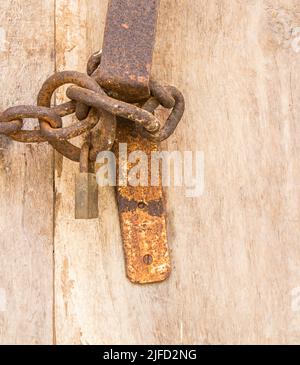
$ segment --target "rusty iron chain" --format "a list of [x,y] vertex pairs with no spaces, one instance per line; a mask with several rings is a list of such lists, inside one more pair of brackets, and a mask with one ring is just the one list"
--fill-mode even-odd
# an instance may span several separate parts
[[[55,73],[46,80],[39,91],[37,99],[37,105],[22,105],[11,107],[0,113],[0,133],[18,142],[31,143],[49,142],[56,150],[69,159],[80,162],[81,149],[72,144],[68,140],[88,132],[89,134],[90,150],[89,157],[91,161],[95,161],[98,151],[110,149],[115,139],[116,117],[124,118],[130,120],[136,124],[137,131],[144,137],[155,142],[160,142],[168,138],[175,130],[184,113],[184,98],[180,91],[173,86],[163,86],[153,79],[149,82],[151,97],[142,104],[128,103],[114,98],[110,90],[105,90],[98,84],[95,72],[101,63],[101,51],[92,54],[87,63],[87,74],[74,71],[65,71]],[[65,92],[70,101],[57,106],[51,106],[51,99],[53,94],[57,89],[66,84],[71,84]],[[153,112],[160,106],[171,110],[170,114],[163,126]],[[32,130],[23,130],[25,118],[38,118],[39,128]],[[77,121],[66,127],[63,126],[62,117],[75,113]]]

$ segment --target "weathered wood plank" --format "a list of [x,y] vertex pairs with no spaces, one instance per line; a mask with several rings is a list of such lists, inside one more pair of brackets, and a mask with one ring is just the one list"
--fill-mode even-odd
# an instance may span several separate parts
[[[100,191],[100,217],[98,221],[74,221],[73,175],[78,166],[65,160],[56,164],[55,279],[56,338],[59,343],[300,343],[300,314],[293,300],[300,284],[299,213],[299,171],[300,127],[298,123],[300,109],[299,56],[295,44],[295,30],[300,24],[300,9],[297,0],[266,1],[254,0],[245,2],[231,1],[162,0],[161,4],[153,73],[155,77],[178,86],[186,96],[187,108],[184,119],[175,134],[166,145],[169,150],[203,150],[205,163],[205,190],[200,198],[186,198],[184,189],[167,188],[169,239],[172,250],[173,272],[169,280],[161,284],[142,286],[133,285],[125,277],[123,258],[116,207],[112,190]],[[99,48],[105,14],[106,1],[94,0],[87,3],[57,0],[57,54],[58,68],[74,68],[82,71],[89,53]],[[64,34],[67,25],[70,32]]]
[[[45,144],[39,145],[27,145],[15,143],[0,135],[0,282],[0,344],[51,344],[53,335],[53,268],[53,176],[52,149]],[[18,104],[35,104],[38,90],[45,78],[54,71],[54,1],[1,1],[0,24],[0,81],[1,87],[0,110]],[[33,126],[33,121],[28,122]]]
[[[98,340],[97,336],[102,327],[99,323],[100,313],[104,312],[106,305],[110,310],[110,303],[106,304],[101,299],[103,293],[108,290],[110,286],[98,287],[99,280],[105,284],[104,276],[107,272],[102,266],[103,262],[101,258],[104,243],[113,236],[104,233],[108,228],[102,212],[99,220],[74,220],[75,184],[75,173],[79,171],[79,165],[57,156],[55,168],[55,189],[56,193],[55,220],[55,299],[56,339],[58,344],[67,343],[94,343]],[[90,54],[98,50],[101,45],[107,2],[99,0],[94,0],[84,3],[80,1],[56,0],[56,61],[58,70],[74,69],[85,73],[87,60]],[[105,194],[100,194],[99,198],[101,211],[107,207],[107,216],[110,221],[112,212],[108,206],[110,202]],[[57,95],[58,103],[63,100],[63,90]],[[112,224],[116,221],[116,217],[112,220]],[[68,27],[68,33],[64,32]]]
[[[299,342],[299,315],[291,309],[291,291],[299,282],[299,248],[297,244],[299,235],[299,130],[299,68],[299,55],[292,47],[292,29],[300,23],[299,4],[295,1],[221,1],[211,2],[179,1],[175,2],[163,1],[164,13],[157,49],[166,51],[156,54],[155,71],[163,78],[182,86],[187,102],[185,124],[168,143],[169,149],[198,149],[204,151],[205,167],[205,191],[200,199],[189,199],[168,189],[169,211],[174,260],[176,269],[173,279],[178,285],[170,299],[173,303],[173,316],[181,326],[183,342],[220,343],[282,343]],[[170,321],[167,316],[160,319],[161,327],[166,329]],[[179,341],[175,330],[170,330],[173,339]]]

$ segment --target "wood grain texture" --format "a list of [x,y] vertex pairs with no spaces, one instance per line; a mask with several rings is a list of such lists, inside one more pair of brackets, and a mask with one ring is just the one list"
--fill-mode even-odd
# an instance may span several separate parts
[[[184,122],[168,144],[169,149],[198,149],[204,151],[205,165],[205,190],[202,198],[190,200],[168,189],[169,214],[171,226],[170,240],[173,244],[173,256],[175,271],[172,280],[178,283],[174,294],[173,315],[181,325],[183,342],[220,343],[282,343],[299,342],[299,313],[292,312],[291,291],[299,281],[299,246],[299,158],[299,71],[296,67],[300,56],[291,47],[291,29],[299,24],[299,4],[295,1],[221,1],[211,2],[177,1],[171,3],[162,1],[163,19],[170,19],[160,23],[161,35],[164,28],[164,36],[158,36],[157,52],[154,73],[181,87],[188,103]],[[165,329],[171,320],[166,315],[161,326]],[[171,330],[173,342],[178,341],[175,330]]]
[[[0,278],[0,343],[43,343],[52,341],[52,326],[55,334],[53,342],[60,344],[195,344],[236,344],[299,343],[300,339],[300,159],[300,73],[299,69],[300,53],[300,8],[298,0],[161,0],[153,70],[155,78],[180,87],[186,99],[186,113],[177,131],[163,146],[169,150],[203,150],[205,165],[205,190],[199,198],[186,198],[184,188],[167,188],[168,235],[172,261],[172,275],[164,283],[142,286],[131,284],[126,277],[118,217],[113,188],[101,189],[99,193],[100,216],[98,220],[82,221],[74,219],[74,175],[79,167],[56,154],[55,163],[55,264],[51,267],[52,235],[52,187],[51,160],[48,147],[11,144],[1,137],[0,166],[1,235]],[[43,2],[7,0],[0,16],[8,43],[3,42],[0,29],[0,48],[1,80],[6,89],[1,98],[1,109],[13,103],[31,102],[42,80],[52,71],[51,53],[55,36],[56,66],[58,70],[73,69],[84,72],[88,56],[101,47],[107,0],[60,0]],[[54,271],[55,283],[54,314],[52,310],[52,267]],[[62,101],[63,92],[58,92],[57,103]]]
[[[293,30],[300,22],[298,1],[229,1],[161,0],[153,73],[155,77],[180,87],[186,97],[187,107],[184,119],[176,132],[165,145],[170,150],[199,150],[204,152],[205,166],[205,192],[200,198],[185,198],[184,189],[167,189],[169,240],[172,249],[173,271],[169,280],[158,285],[140,286],[131,284],[125,277],[117,213],[112,190],[100,192],[100,219],[95,222],[75,222],[73,216],[71,176],[74,170],[68,162],[64,163],[61,176],[58,180],[60,198],[57,206],[56,235],[56,328],[58,343],[211,343],[298,343],[300,336],[299,312],[293,311],[291,290],[299,285],[300,250],[297,244],[300,231],[299,218],[299,167],[300,128],[297,123],[299,114],[299,72],[296,67],[300,56],[291,46]],[[77,48],[70,53],[61,51],[72,59],[77,69],[82,69],[85,56],[100,44],[103,27],[105,2],[92,1],[88,9],[73,10],[72,19],[77,17],[94,29],[93,38],[87,38],[84,29],[78,29],[76,23],[69,31],[74,35],[77,31]],[[94,18],[91,13],[99,4],[102,8]]]
[[[106,330],[101,321],[106,306],[108,314],[111,308],[111,300],[106,304],[102,294],[110,289],[104,278],[110,274],[106,271],[105,251],[104,246],[110,246],[110,240],[114,240],[113,232],[117,221],[117,213],[109,207],[112,201],[115,205],[112,193],[108,196],[105,192],[99,193],[100,214],[100,220],[74,220],[75,205],[75,175],[79,170],[78,165],[67,160],[57,156],[55,168],[55,186],[56,194],[55,217],[55,313],[56,343],[93,343],[100,342],[99,335],[102,339]],[[56,61],[58,70],[72,69],[85,72],[87,59],[94,52],[100,49],[102,41],[102,32],[104,25],[107,3],[103,1],[93,0],[88,2],[63,0],[56,0]],[[58,94],[57,101],[61,103],[63,92]],[[120,266],[119,259],[116,259],[112,267]],[[115,241],[117,246],[120,241],[118,235]],[[116,328],[112,326],[112,333],[116,333]],[[110,336],[106,341],[113,340]]]
[[[36,145],[25,145],[12,142],[4,136],[0,136],[0,280],[0,344],[45,344],[52,343],[53,331],[53,185],[53,152],[46,144]],[[46,77],[54,71],[54,1],[34,1],[1,1],[0,26],[0,81],[1,87],[0,110],[18,104],[34,104],[39,88]],[[33,126],[36,121],[26,121],[26,126]]]

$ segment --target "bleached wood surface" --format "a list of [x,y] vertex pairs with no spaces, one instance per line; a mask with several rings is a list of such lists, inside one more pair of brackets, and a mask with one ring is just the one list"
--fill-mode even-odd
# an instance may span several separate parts
[[[0,136],[0,344],[34,344],[51,343],[53,336],[53,174],[53,150],[45,144],[37,145],[25,145],[12,142],[4,136]],[[0,111],[12,105],[36,103],[36,96],[43,80],[53,72],[55,63],[53,30],[54,18],[54,1],[10,1],[2,0],[0,16],[0,82],[1,86]],[[25,123],[35,125],[32,120]]]
[[[183,91],[187,104],[184,118],[177,131],[163,146],[171,150],[203,150],[205,165],[205,187],[203,195],[198,198],[185,198],[184,189],[167,188],[169,241],[172,252],[173,271],[169,280],[161,284],[142,286],[133,285],[125,277],[122,247],[114,194],[111,189],[101,190],[99,198],[101,215],[97,221],[74,221],[74,175],[79,166],[55,154],[54,164],[50,147],[10,144],[7,139],[1,138],[0,163],[1,238],[0,259],[0,343],[81,343],[85,344],[138,343],[210,343],[300,343],[300,191],[300,127],[299,123],[300,101],[300,6],[297,0],[251,0],[245,1],[161,0],[153,72],[155,78],[177,86]],[[13,104],[31,103],[43,79],[55,70],[73,69],[84,72],[88,55],[101,47],[107,1],[100,0],[12,1],[4,0],[0,20],[1,109]],[[61,92],[56,96],[59,103],[62,99]]]

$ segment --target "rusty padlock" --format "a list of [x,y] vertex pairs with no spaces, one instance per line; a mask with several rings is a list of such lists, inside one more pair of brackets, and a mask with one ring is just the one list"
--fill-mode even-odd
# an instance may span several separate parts
[[99,213],[98,210],[98,187],[95,173],[91,171],[89,160],[89,154],[90,148],[88,143],[84,143],[81,149],[80,160],[80,172],[76,175],[75,186],[75,219],[89,219],[98,218]]

